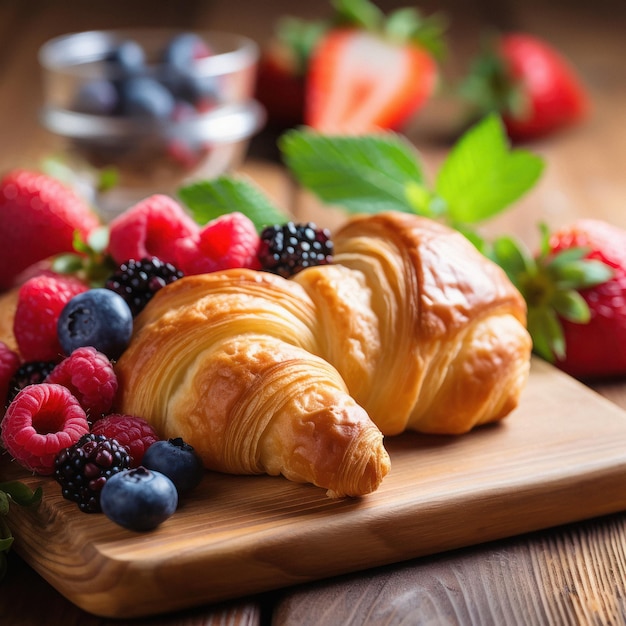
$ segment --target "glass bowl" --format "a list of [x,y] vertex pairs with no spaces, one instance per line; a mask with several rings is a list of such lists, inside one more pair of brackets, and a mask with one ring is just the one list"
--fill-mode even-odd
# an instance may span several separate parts
[[114,168],[118,184],[106,191],[95,191],[94,201],[106,220],[135,202],[153,193],[174,193],[178,187],[194,180],[214,177],[237,167],[245,156],[250,139],[265,123],[265,111],[253,98],[259,50],[256,44],[248,38],[234,34],[214,32],[193,32],[170,29],[136,29],[109,31],[91,31],[64,35],[46,42],[39,51],[39,61],[43,69],[43,104],[40,121],[47,130],[63,138],[68,164],[94,180],[93,189],[97,187],[98,172],[105,168]]

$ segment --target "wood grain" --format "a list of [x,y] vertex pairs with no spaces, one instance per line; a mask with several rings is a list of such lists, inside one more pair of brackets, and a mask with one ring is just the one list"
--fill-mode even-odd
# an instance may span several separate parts
[[503,424],[479,429],[463,437],[432,437],[407,434],[385,440],[393,463],[391,472],[377,492],[363,499],[329,499],[319,488],[295,484],[279,477],[235,477],[209,473],[171,519],[153,533],[141,534],[124,531],[102,516],[82,515],[74,504],[63,500],[54,480],[30,477],[13,464],[4,474],[44,488],[43,502],[35,511],[12,507],[9,519],[16,536],[15,550],[60,592],[84,610],[109,617],[144,616],[252,594],[476,544],[617,511],[626,507],[626,493],[622,487],[626,461],[626,412],[541,361],[535,362],[519,408]]

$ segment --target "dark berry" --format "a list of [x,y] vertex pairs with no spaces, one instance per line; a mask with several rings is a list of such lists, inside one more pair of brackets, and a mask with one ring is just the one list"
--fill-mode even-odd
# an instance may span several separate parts
[[105,63],[112,69],[112,75],[116,77],[137,75],[143,71],[145,66],[145,53],[141,45],[133,40],[125,40],[116,45],[105,57]]
[[20,365],[10,380],[6,405],[10,404],[20,390],[29,385],[42,383],[57,365],[57,361],[28,361]]
[[116,293],[106,288],[96,288],[84,292],[72,298],[64,307],[59,317],[58,324],[58,336],[62,347],[66,354],[70,354],[79,347],[92,346],[112,360],[117,359],[125,349],[131,337],[133,326],[133,319],[131,311],[124,299]]
[[165,48],[163,55],[163,62],[181,71],[188,71],[195,61],[210,56],[211,52],[208,46],[205,42],[199,35],[192,33],[180,33],[171,38]]
[[87,114],[98,115],[113,115],[118,108],[119,98],[117,90],[115,86],[111,81],[103,79],[96,79],[84,83],[79,88],[75,97],[73,107],[78,112]]
[[105,283],[106,288],[118,294],[125,300],[134,317],[141,311],[157,291],[168,284],[182,277],[183,273],[171,264],[163,262],[155,257],[138,260],[132,259],[122,264],[110,278]]
[[123,115],[138,118],[158,120],[165,120],[170,118],[174,110],[175,100],[169,89],[155,79],[145,76],[139,76],[123,81],[120,87],[121,111]]
[[204,469],[202,461],[192,446],[184,442],[182,438],[173,438],[168,440],[159,440],[152,444],[145,453],[142,462],[145,467],[161,472],[171,479],[180,494],[188,492],[199,484],[204,474]]
[[101,493],[104,486],[112,476],[123,470],[128,469],[130,465],[130,458],[126,448],[113,439],[104,436],[89,433],[84,435],[73,445],[62,450],[55,459],[54,476],[61,486],[63,498],[76,502],[80,510],[87,513],[96,513],[101,511]]
[[139,466],[138,468],[126,470],[118,473],[107,481],[102,491],[100,501],[103,513],[114,522],[127,529],[137,531],[147,531],[155,528],[167,519],[175,512],[178,505],[178,496],[176,488],[171,480],[161,473]]
[[284,225],[267,226],[262,232],[259,258],[262,268],[267,271],[278,274],[287,278],[308,267],[332,263],[333,246],[328,229],[318,228],[314,223],[298,224],[290,222]]

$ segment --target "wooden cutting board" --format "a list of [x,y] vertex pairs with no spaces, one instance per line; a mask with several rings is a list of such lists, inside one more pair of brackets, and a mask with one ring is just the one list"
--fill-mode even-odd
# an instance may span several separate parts
[[599,395],[541,361],[533,361],[531,376],[518,409],[500,424],[484,427],[461,437],[420,436],[408,434],[386,440],[393,468],[377,492],[362,499],[331,500],[317,487],[294,484],[281,477],[237,477],[208,473],[200,487],[183,502],[177,513],[154,532],[142,534],[124,530],[100,515],[86,515],[61,497],[57,484],[51,479],[29,476],[5,459],[1,466],[3,479],[19,479],[44,488],[43,502],[34,510],[11,506],[9,521],[16,538],[15,549],[38,572],[71,601],[87,611],[104,616],[127,618],[164,612],[283,587],[619,511],[626,508],[626,413]]

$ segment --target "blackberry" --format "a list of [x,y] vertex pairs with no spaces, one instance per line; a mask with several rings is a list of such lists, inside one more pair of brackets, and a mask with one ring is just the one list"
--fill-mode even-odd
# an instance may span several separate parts
[[132,259],[120,265],[114,274],[107,279],[105,287],[122,296],[129,306],[134,317],[141,311],[157,291],[166,285],[182,277],[183,273],[171,264],[162,261],[155,257],[138,260]]
[[287,278],[308,267],[332,263],[333,245],[328,229],[319,228],[313,223],[297,224],[293,222],[289,222],[283,225],[268,226],[261,232],[261,243],[259,253],[259,260],[263,269]]
[[55,361],[28,361],[21,364],[11,379],[8,393],[6,401],[6,407],[10,404],[20,390],[29,385],[42,383],[58,363]]
[[80,510],[86,513],[96,513],[101,511],[100,500],[100,494],[103,487],[111,476],[130,467],[130,459],[127,449],[113,439],[90,433],[84,435],[73,445],[62,450],[56,457],[54,467],[54,477],[61,486],[63,498],[76,502]]

